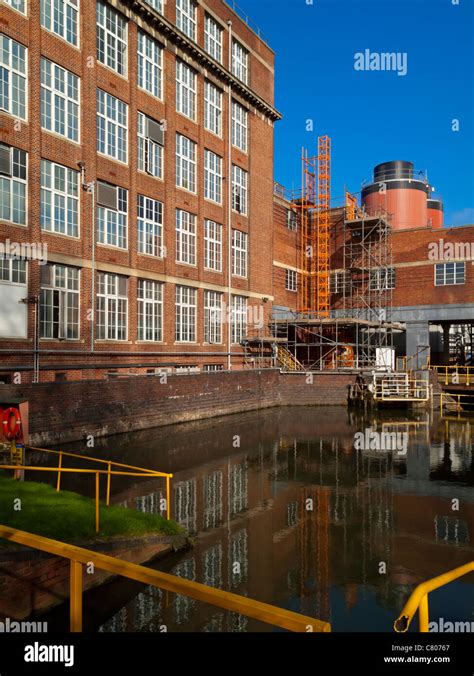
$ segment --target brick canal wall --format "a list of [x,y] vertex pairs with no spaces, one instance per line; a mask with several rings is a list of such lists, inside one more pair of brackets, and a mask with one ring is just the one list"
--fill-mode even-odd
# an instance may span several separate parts
[[157,375],[105,381],[73,381],[69,382],[2,386],[0,391],[3,400],[22,398],[29,400],[29,440],[32,445],[45,445],[84,439],[88,435],[99,437],[229,414],[278,406],[305,405],[345,405],[347,401],[347,388],[356,376],[341,374],[313,374],[311,378],[305,374],[296,373],[284,374],[277,370],[242,371],[167,377],[166,382]]

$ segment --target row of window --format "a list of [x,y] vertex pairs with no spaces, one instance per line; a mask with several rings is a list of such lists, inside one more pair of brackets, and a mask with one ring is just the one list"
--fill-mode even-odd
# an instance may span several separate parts
[[[80,172],[47,160],[41,160],[41,230],[79,238]],[[0,144],[0,219],[22,225],[27,225],[27,152]],[[124,249],[128,249],[128,190],[99,181],[97,185],[97,238],[100,243]],[[163,258],[163,204],[157,200],[138,194],[137,204],[138,240],[138,252]],[[196,145],[181,135],[177,135],[177,186],[196,191]],[[222,200],[222,159],[210,151],[205,150],[204,194],[206,198],[218,203]],[[246,214],[248,209],[248,173],[234,165],[233,170],[233,193],[232,206],[235,211]],[[196,215],[177,209],[176,214],[176,232],[193,240],[195,254],[196,228]],[[208,237],[214,240],[219,232],[220,248],[222,244],[221,226],[206,219],[206,232],[212,233]],[[239,233],[235,238],[235,250],[247,250],[247,234]],[[178,262],[196,264],[194,256],[178,256]],[[144,147],[138,152],[142,162],[146,162],[151,155],[144,152]],[[153,163],[161,161],[153,152]]]
[[[0,46],[0,73],[1,89],[0,108],[18,118],[27,120],[27,48],[5,35],[1,35]],[[97,60],[122,75],[127,75],[127,21],[124,16],[103,1],[97,2]],[[163,46],[146,33],[138,31],[138,86],[159,99],[163,99]],[[44,114],[46,119],[48,105],[64,105],[66,101],[73,109],[79,105],[79,78],[58,66],[42,64],[41,77]],[[78,42],[78,24],[79,0],[41,0],[41,24],[75,46]],[[196,86],[197,72],[179,60],[176,69],[176,91],[177,107],[180,112],[194,120],[196,116]],[[206,17],[206,48],[213,57],[220,61],[222,54],[222,33],[213,18]],[[246,84],[248,79],[248,54],[238,42],[233,41],[232,72]],[[180,7],[177,0],[177,17],[187,16],[186,10]],[[77,140],[77,119],[76,126],[69,131],[71,140]],[[180,19],[178,26],[188,34],[185,27],[193,24]],[[188,0],[183,0],[195,13],[196,5]],[[50,90],[51,81],[59,92],[56,96]],[[18,7],[17,0],[10,0],[8,4]],[[71,116],[77,115],[77,109],[71,111]]]
[[[466,283],[466,264],[463,262],[448,262],[434,265],[434,286],[442,286],[461,285]],[[370,279],[370,290],[377,291],[393,290],[396,286],[396,272],[395,268],[381,268],[376,270],[372,271]],[[342,272],[331,273],[331,293],[343,293],[345,285],[349,282],[347,276]]]
[[[80,269],[57,264],[49,264],[41,267],[40,322],[40,334],[42,338],[80,339]],[[101,340],[126,341],[128,337],[128,311],[129,307],[128,288],[128,277],[100,272],[97,275],[96,300],[96,339]],[[147,342],[162,342],[164,329],[164,283],[139,278],[137,288],[137,340]],[[177,285],[175,289],[175,341],[189,343],[197,342],[198,290],[192,287]],[[223,326],[227,318],[224,309],[224,293],[205,289],[203,301],[204,321],[204,343],[219,345],[223,343]],[[230,318],[233,344],[240,344],[245,336],[247,321],[247,297],[234,295],[230,312]],[[0,282],[27,286],[26,262],[0,257]]]
[[[45,58],[41,58],[40,82],[41,94],[41,127],[75,142],[80,143],[80,78],[75,74]],[[0,110],[26,121],[27,115],[27,48],[4,34],[0,34]],[[99,89],[97,95],[97,144],[98,151],[127,164],[128,105],[119,99]],[[138,86],[161,99],[163,78],[162,67],[162,50],[156,42],[140,32],[138,58]],[[197,100],[197,72],[179,59],[176,63],[176,110],[196,122]],[[218,136],[222,137],[223,91],[206,79],[204,95],[204,127]],[[248,110],[236,101],[232,101],[232,144],[241,151],[248,152]]]

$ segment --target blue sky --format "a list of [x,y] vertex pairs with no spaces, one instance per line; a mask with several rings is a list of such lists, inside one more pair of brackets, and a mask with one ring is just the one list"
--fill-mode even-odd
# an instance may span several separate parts
[[[276,106],[285,118],[275,126],[275,179],[290,189],[299,187],[301,172],[301,146],[307,146],[311,154],[316,154],[317,135],[327,134],[332,138],[333,198],[343,197],[345,186],[353,192],[359,192],[362,180],[370,178],[373,167],[381,162],[397,159],[414,161],[416,168],[426,170],[437,195],[445,201],[446,225],[474,224],[474,0],[429,0],[312,0],[270,0],[239,0],[238,4],[260,28],[276,53]],[[354,69],[354,55],[367,49],[371,52],[399,52],[407,54],[407,74],[399,77],[396,72],[359,72]],[[314,121],[314,133],[305,131],[308,118]],[[459,132],[452,131],[452,122],[459,119]]]

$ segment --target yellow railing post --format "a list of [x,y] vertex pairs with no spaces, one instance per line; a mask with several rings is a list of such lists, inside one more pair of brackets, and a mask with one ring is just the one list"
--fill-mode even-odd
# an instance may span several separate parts
[[107,497],[106,502],[107,506],[110,506],[110,500],[111,480],[111,462],[108,463],[107,490]]
[[61,491],[60,490],[61,480],[62,457],[62,453],[61,452],[59,456],[58,469],[57,488],[57,492]]
[[446,365],[445,383],[445,385],[449,385],[449,369]]
[[171,515],[170,506],[170,477],[169,474],[166,478],[167,505],[167,519],[170,520],[170,513]]
[[70,559],[70,632],[82,632],[82,565],[80,562]]
[[428,594],[425,594],[422,598],[420,603],[419,610],[419,631],[423,633],[429,633],[429,615]]
[[96,532],[99,533],[100,527],[100,520],[99,499],[99,488],[100,490],[99,479],[100,475],[99,472],[96,472]]

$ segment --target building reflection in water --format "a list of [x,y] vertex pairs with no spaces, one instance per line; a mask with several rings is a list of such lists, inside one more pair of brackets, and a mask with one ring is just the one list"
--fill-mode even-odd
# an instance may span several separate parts
[[[335,630],[388,631],[412,588],[421,581],[473,559],[472,536],[474,521],[472,430],[465,425],[429,419],[423,414],[409,418],[386,416],[366,418],[341,410],[300,409],[239,415],[234,422],[242,426],[242,449],[230,456],[228,439],[206,456],[206,462],[200,465],[193,456],[187,463],[184,453],[174,455],[173,516],[195,539],[195,544],[170,571],[174,574],[332,622]],[[234,613],[223,612],[183,596],[146,589],[102,623],[101,631],[159,631],[163,625],[170,631],[239,631],[270,630],[262,624]],[[369,428],[381,431],[407,431],[409,441],[406,455],[390,451],[354,450],[354,433]],[[148,513],[159,513],[163,493],[154,479],[115,495],[114,500]],[[458,584],[457,612],[464,612],[464,595],[473,594],[472,580]],[[236,432],[226,417],[220,422],[229,438]],[[142,437],[143,465],[152,442]],[[450,607],[438,608],[434,601],[431,612],[441,611],[446,620],[450,615]],[[451,499],[459,498],[459,510],[453,513]]]

